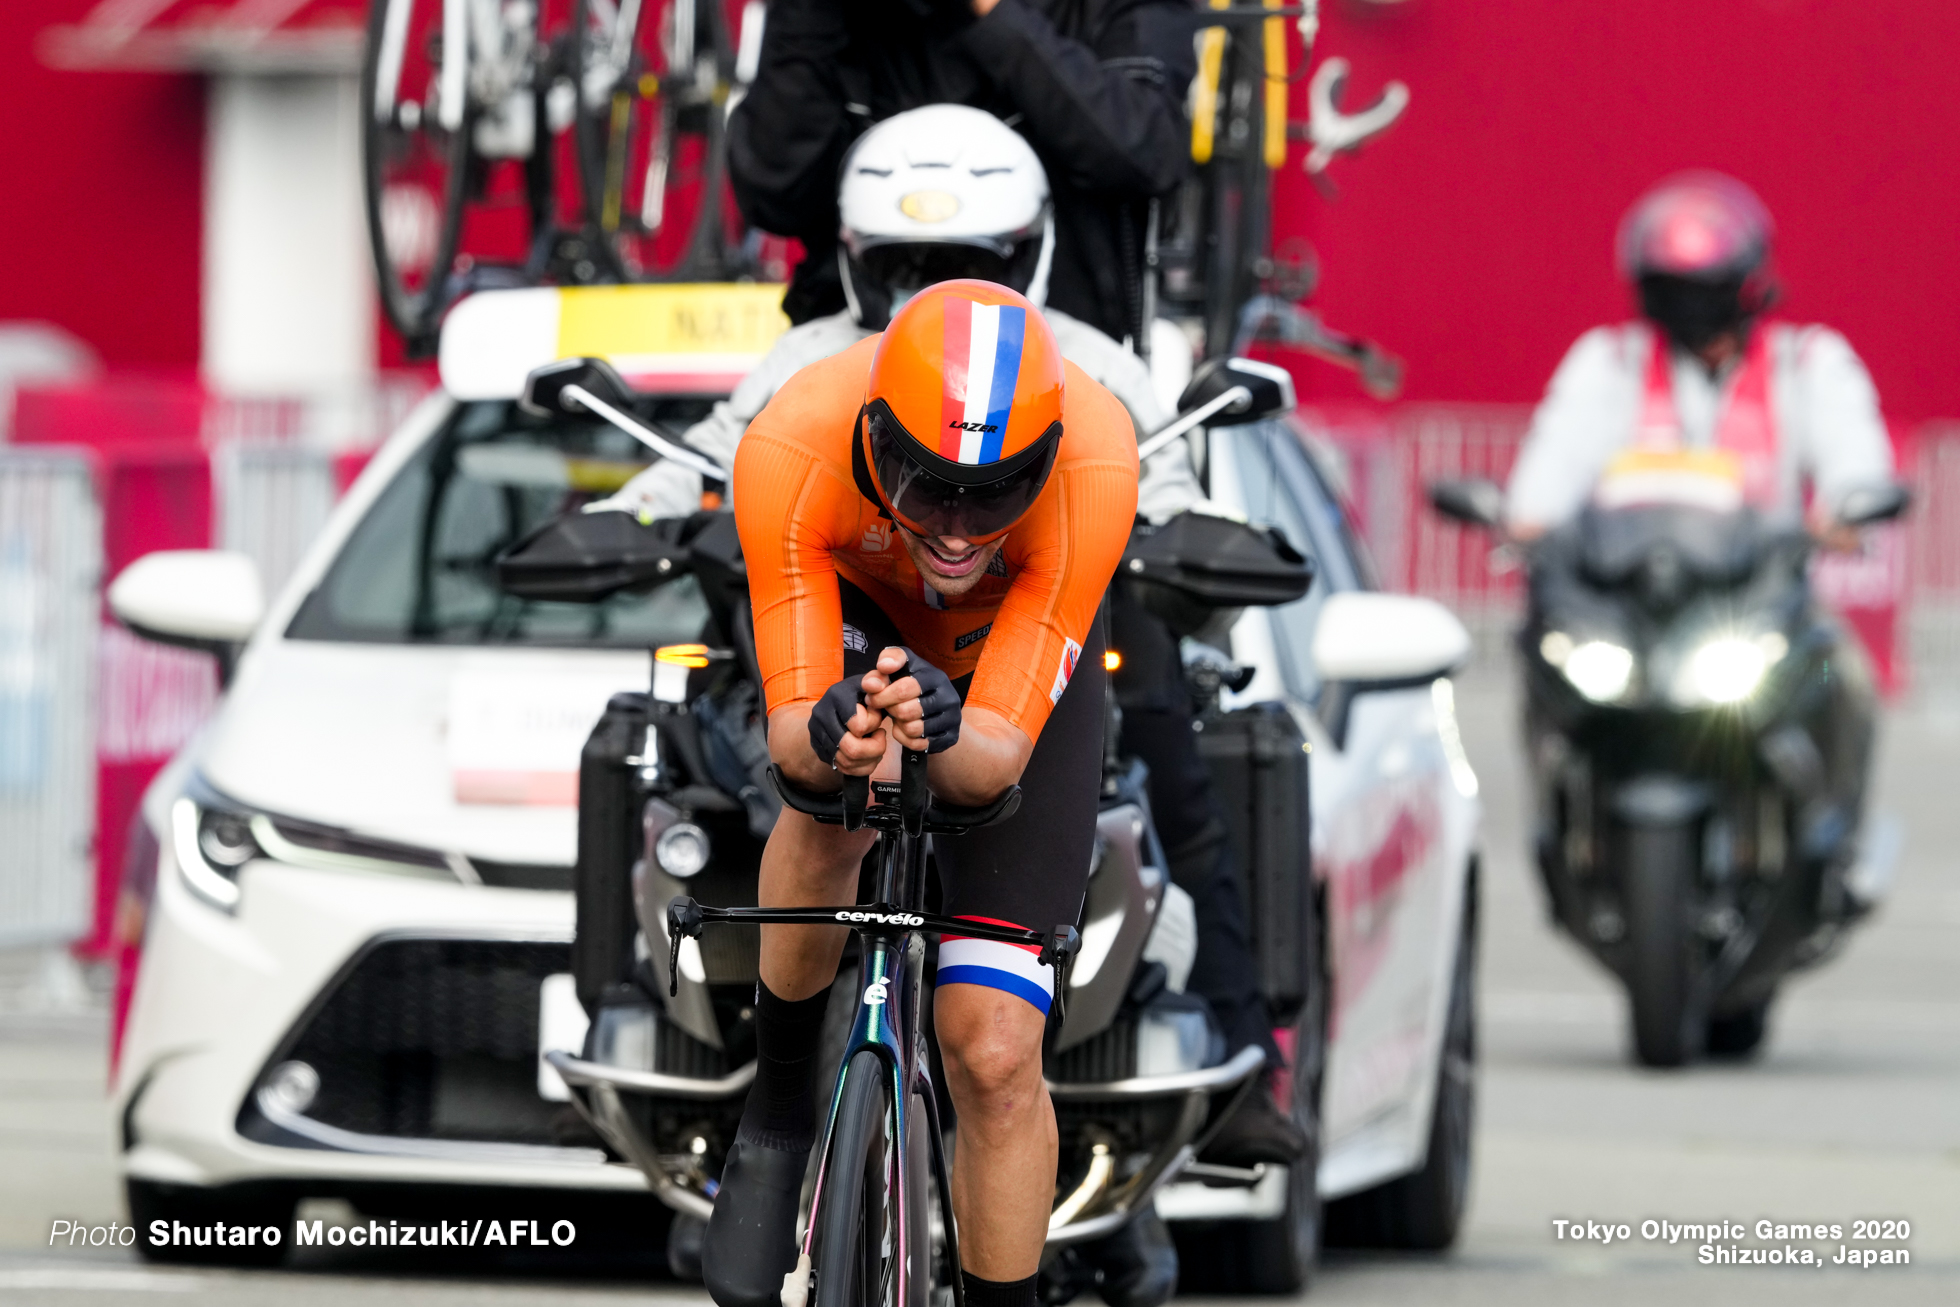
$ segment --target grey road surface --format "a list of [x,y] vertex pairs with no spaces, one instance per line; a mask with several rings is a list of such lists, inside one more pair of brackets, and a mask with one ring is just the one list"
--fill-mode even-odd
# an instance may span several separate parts
[[[1951,779],[1960,760],[1960,703],[1919,703],[1891,713],[1883,740],[1876,803],[1907,823],[1903,869],[1890,903],[1835,962],[1793,985],[1777,1011],[1767,1053],[1754,1063],[1657,1074],[1629,1066],[1623,1000],[1599,970],[1550,930],[1526,856],[1513,697],[1505,678],[1480,673],[1458,697],[1488,811],[1482,978],[1483,1049],[1474,1191],[1461,1245],[1447,1257],[1330,1254],[1309,1296],[1317,1304],[1648,1304],[1960,1303],[1960,795]],[[51,1011],[16,959],[0,1017],[0,1303],[57,1307],[178,1302],[517,1307],[565,1302],[705,1304],[705,1296],[603,1266],[571,1278],[524,1267],[456,1264],[431,1272],[404,1257],[319,1261],[300,1271],[237,1273],[150,1268],[125,1251],[48,1248],[55,1219],[101,1224],[122,1217],[102,1096],[105,1038],[100,1010]],[[1698,1266],[1693,1245],[1641,1240],[1638,1228],[1648,1220],[1831,1223],[1886,1217],[1911,1220],[1910,1266],[1823,1270]],[[1612,1244],[1554,1239],[1554,1220],[1629,1225],[1633,1238]]]

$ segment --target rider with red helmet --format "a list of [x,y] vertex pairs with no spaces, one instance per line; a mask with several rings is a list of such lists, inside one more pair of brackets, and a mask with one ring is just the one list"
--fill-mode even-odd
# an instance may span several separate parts
[[[1127,411],[1063,356],[1041,315],[1022,295],[994,283],[955,280],[924,289],[906,302],[882,334],[797,372],[752,423],[740,444],[733,483],[775,763],[798,785],[829,789],[841,774],[868,775],[894,746],[928,750],[931,787],[954,803],[983,804],[1018,782],[1026,796],[1014,817],[942,845],[936,854],[946,914],[1032,926],[1077,920],[1091,862],[1099,793],[1106,674],[1097,611],[1129,536],[1137,499],[1137,447]],[[934,1019],[958,1123],[953,1182],[966,1301],[974,1307],[1030,1307],[1055,1184],[1056,1130],[1041,1068],[1041,1043],[1055,979],[1028,951],[987,941],[947,938],[941,945]],[[815,1126],[813,1080],[823,1013],[845,938],[843,927],[763,927],[756,1014],[757,1074],[721,1183],[704,1248],[703,1277],[721,1307],[773,1305],[795,1260],[792,1228]],[[765,906],[822,905],[852,894],[874,833],[823,825],[786,807],[763,852],[758,900]]]
[[1637,201],[1621,223],[1618,242],[1619,269],[1635,290],[1644,321],[1596,328],[1582,336],[1562,361],[1535,416],[1509,483],[1506,511],[1512,535],[1529,539],[1569,519],[1592,497],[1608,467],[1624,452],[1721,451],[1734,461],[1742,500],[1773,516],[1802,521],[1806,482],[1812,492],[1811,528],[1838,543],[1849,534],[1835,528],[1835,512],[1847,492],[1886,483],[1892,475],[1891,450],[1870,376],[1843,336],[1825,327],[1765,320],[1778,295],[1770,258],[1775,229],[1768,211],[1750,187],[1719,172],[1690,172],[1666,179]]

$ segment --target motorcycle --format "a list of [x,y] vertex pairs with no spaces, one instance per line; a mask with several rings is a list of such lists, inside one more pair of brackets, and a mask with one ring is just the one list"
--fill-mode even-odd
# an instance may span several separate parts
[[[1576,520],[1523,547],[1528,566],[1529,610],[1516,640],[1523,668],[1527,746],[1536,806],[1535,854],[1556,922],[1621,979],[1630,996],[1634,1052],[1644,1065],[1677,1067],[1703,1053],[1738,1056],[1759,1047],[1777,989],[1787,974],[1822,962],[1881,895],[1886,876],[1875,850],[1861,845],[1865,783],[1873,731],[1874,700],[1856,643],[1814,601],[1806,574],[1814,542],[1801,530],[1780,528],[1751,510],[1649,502],[1586,508]],[[1503,493],[1490,482],[1459,481],[1431,485],[1431,505],[1448,518],[1494,531],[1501,527]],[[1904,490],[1885,485],[1852,494],[1842,507],[1845,526],[1864,526],[1896,518],[1908,505]]]
[[[761,943],[756,927],[731,926],[674,944],[668,937],[668,903],[684,895],[719,908],[755,905],[761,851],[777,816],[744,566],[732,513],[706,511],[644,524],[625,512],[571,513],[540,526],[497,559],[500,587],[521,598],[596,602],[620,591],[696,585],[710,615],[698,642],[655,649],[649,691],[616,694],[585,745],[580,777],[573,977],[590,1022],[583,1048],[546,1053],[585,1122],[619,1161],[636,1167],[677,1218],[669,1229],[669,1261],[677,1273],[698,1279],[700,1238],[754,1072],[753,998]],[[1221,1186],[1258,1186],[1268,1169],[1199,1165],[1194,1159],[1258,1080],[1265,1054],[1255,1046],[1225,1058],[1224,1039],[1204,1002],[1181,991],[1197,948],[1190,896],[1171,882],[1152,821],[1143,764],[1116,756],[1110,720],[1093,866],[1079,927],[1084,944],[1064,980],[1044,1053],[1057,1118],[1061,1159],[1044,1263],[1046,1301],[1063,1303],[1096,1279],[1078,1249],[1124,1232],[1162,1186],[1183,1175]],[[1188,619],[1299,598],[1312,581],[1312,565],[1274,532],[1190,514],[1134,540],[1118,574]],[[1263,420],[1291,405],[1291,389],[1267,366],[1222,359],[1197,371],[1171,427]],[[632,416],[633,397],[601,361],[573,359],[534,372],[524,400],[529,406],[599,414],[671,457],[670,443]],[[1293,967],[1294,1013],[1322,1010],[1304,1000],[1316,931],[1303,844],[1295,866],[1254,869],[1295,881],[1291,930],[1271,930],[1273,975]],[[1274,1224],[1296,1282],[1305,1274],[1318,1218],[1311,1165],[1303,1164],[1305,1196]],[[851,1009],[856,959],[847,955],[832,993],[819,1100],[831,1091]],[[1280,756],[1302,757],[1299,740]]]

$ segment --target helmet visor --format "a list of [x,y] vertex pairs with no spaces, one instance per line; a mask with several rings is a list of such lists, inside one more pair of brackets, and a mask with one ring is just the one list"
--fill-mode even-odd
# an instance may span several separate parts
[[997,480],[966,485],[935,473],[920,456],[918,444],[882,403],[874,403],[867,412],[868,461],[878,488],[894,517],[915,534],[984,542],[1005,533],[1030,508],[1043,489],[1055,461],[1062,425],[1056,421],[1027,452],[1031,457],[1014,459],[1015,469]]

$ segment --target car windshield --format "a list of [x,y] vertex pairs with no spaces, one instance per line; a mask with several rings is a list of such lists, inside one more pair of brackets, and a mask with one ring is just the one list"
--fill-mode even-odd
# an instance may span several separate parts
[[[694,580],[687,577],[644,594],[621,594],[596,605],[522,600],[506,595],[495,584],[494,559],[537,525],[613,492],[649,464],[649,450],[631,437],[598,420],[534,416],[507,402],[463,404],[399,471],[355,528],[319,585],[303,602],[286,634],[290,639],[346,642],[631,647],[680,642],[697,637],[707,613]],[[672,432],[706,412],[706,403],[663,401],[657,411],[642,414]]]

